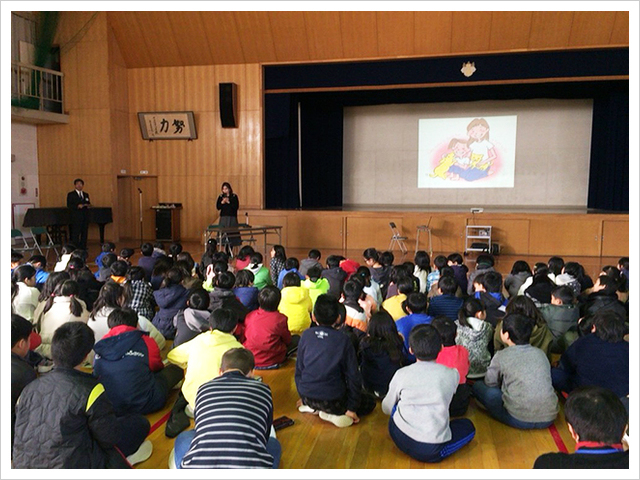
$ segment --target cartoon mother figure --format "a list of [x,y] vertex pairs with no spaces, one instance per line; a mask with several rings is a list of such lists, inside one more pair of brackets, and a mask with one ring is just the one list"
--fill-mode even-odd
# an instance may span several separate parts
[[435,169],[431,177],[440,177],[444,179],[473,181],[487,176],[493,173],[490,168],[497,156],[493,144],[489,142],[489,126],[486,120],[482,118],[476,118],[467,126],[468,140],[458,139],[452,139],[449,145],[451,152],[443,157],[440,163]]

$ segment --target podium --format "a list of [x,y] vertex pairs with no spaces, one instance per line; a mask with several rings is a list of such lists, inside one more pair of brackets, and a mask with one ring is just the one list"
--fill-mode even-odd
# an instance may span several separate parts
[[178,203],[161,203],[158,205],[150,207],[155,210],[156,232],[156,240],[161,241],[180,242],[180,210],[182,209],[182,205]]

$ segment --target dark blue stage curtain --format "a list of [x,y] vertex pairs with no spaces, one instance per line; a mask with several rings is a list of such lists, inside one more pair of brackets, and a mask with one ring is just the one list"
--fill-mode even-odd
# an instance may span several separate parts
[[302,208],[325,208],[342,206],[343,148],[343,106],[327,102],[303,102],[301,112],[301,149],[303,161],[302,166]]
[[297,104],[292,99],[290,94],[265,95],[265,200],[265,208],[270,209],[296,209],[300,207],[300,202],[298,184],[298,163]]
[[589,181],[588,208],[598,210],[628,212],[629,207],[629,97],[628,92],[615,92],[594,99],[591,154]]

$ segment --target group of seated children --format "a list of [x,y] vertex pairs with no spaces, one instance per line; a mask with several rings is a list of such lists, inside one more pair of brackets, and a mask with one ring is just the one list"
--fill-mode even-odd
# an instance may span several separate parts
[[[177,437],[169,466],[178,468],[277,467],[281,449],[271,432],[273,404],[269,387],[252,378],[254,369],[277,369],[293,354],[297,354],[295,372],[299,412],[314,414],[339,427],[349,427],[374,410],[377,400],[382,400],[382,411],[390,416],[388,433],[401,451],[420,461],[437,463],[473,440],[476,428],[464,417],[472,396],[495,419],[518,429],[545,428],[555,421],[559,408],[556,390],[572,399],[589,387],[602,387],[628,405],[628,259],[621,259],[619,268],[606,267],[594,284],[581,268],[556,257],[530,271],[526,262],[518,261],[504,283],[491,255],[481,254],[470,273],[459,254],[435,257],[433,272],[428,254],[417,251],[415,261],[394,265],[393,253],[366,249],[363,264],[333,254],[322,268],[320,251],[313,249],[302,262],[286,255],[283,246],[273,247],[268,269],[261,254],[246,246],[232,260],[210,240],[199,264],[176,243],[165,253],[163,244],[143,244],[138,266],[132,266],[130,248],[115,256],[115,244],[106,244],[97,260],[97,279],[86,265],[86,252],[67,248],[64,269],[49,274],[38,289],[36,264],[42,269],[42,258],[25,265],[12,261],[12,395],[15,407],[14,465],[24,467],[122,467],[145,460],[151,453],[151,443],[143,441],[150,427],[144,415],[164,408],[171,390],[184,381],[165,427],[167,437]],[[572,435],[580,438],[578,453],[600,437],[583,425],[591,395],[585,400],[575,401],[574,424],[567,415]],[[57,366],[52,372],[34,381],[33,366],[50,359]],[[572,460],[541,457],[535,466],[541,468],[571,464]],[[57,422],[81,422],[52,431],[50,418],[36,418],[48,410]],[[55,442],[63,442],[82,454],[58,454]],[[167,339],[174,341],[164,363],[161,353]],[[619,442],[609,436],[604,442],[615,450]],[[75,368],[93,365],[93,376]],[[196,430],[185,431],[195,413]],[[561,355],[557,365],[551,366],[552,355]],[[48,402],[45,408],[34,408],[34,402]],[[232,429],[224,428],[231,417]]]

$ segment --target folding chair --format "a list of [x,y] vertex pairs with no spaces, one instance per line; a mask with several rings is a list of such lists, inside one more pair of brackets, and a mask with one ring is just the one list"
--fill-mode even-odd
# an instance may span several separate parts
[[33,237],[28,238],[24,236],[22,232],[18,229],[11,229],[11,235],[13,244],[11,249],[20,253],[40,251],[41,256],[43,253],[38,244]]
[[395,223],[390,221],[389,225],[391,229],[392,233],[391,242],[390,240],[389,250],[393,252],[393,246],[397,244],[404,256],[407,254],[408,250],[404,241],[408,240],[408,237],[404,236],[399,232]]
[[[46,250],[46,255],[47,261],[50,250],[53,249],[55,253],[56,257],[56,261],[59,261],[60,256],[58,248],[62,248],[60,244],[56,244],[48,231],[45,227],[31,227],[30,231],[36,245],[38,245],[40,251]],[[43,236],[44,236],[44,240],[40,242],[37,240]]]

